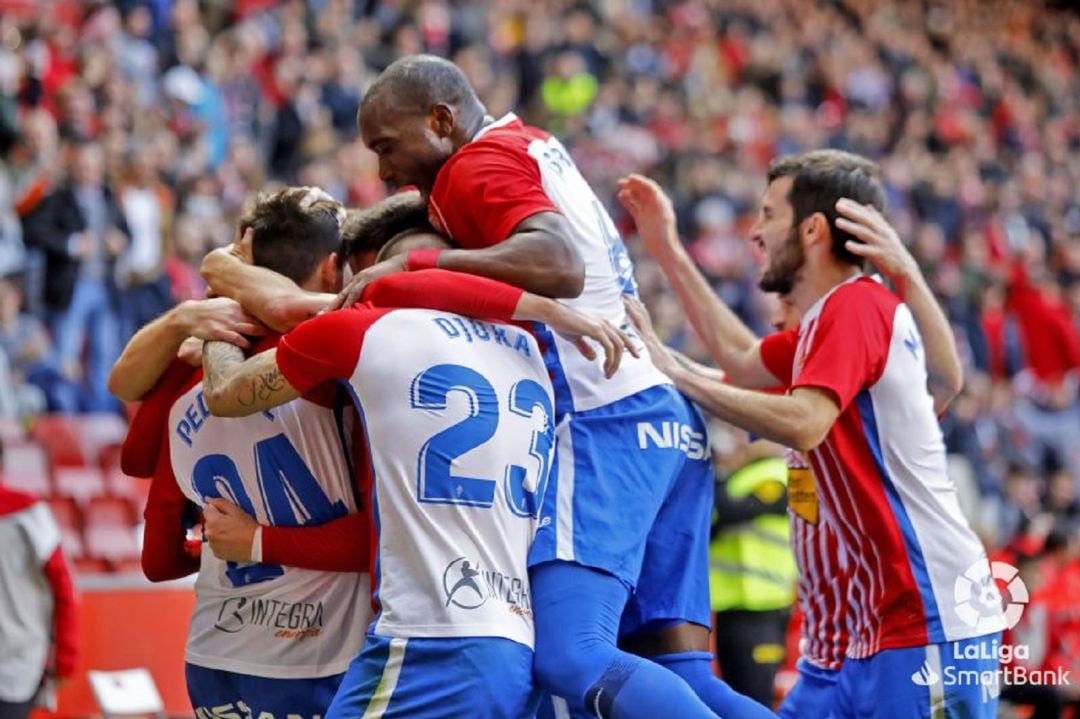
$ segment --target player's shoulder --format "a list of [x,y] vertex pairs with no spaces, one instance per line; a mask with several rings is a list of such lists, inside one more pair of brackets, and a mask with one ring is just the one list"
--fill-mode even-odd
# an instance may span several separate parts
[[502,155],[520,157],[527,156],[530,145],[535,141],[546,141],[551,135],[538,128],[527,125],[513,115],[508,115],[484,129],[478,137],[465,145],[451,157],[448,163],[451,167],[470,163],[483,158]]
[[25,510],[39,504],[39,499],[36,495],[9,487],[0,484],[0,516],[11,515]]
[[898,296],[875,277],[863,276],[837,287],[826,299],[825,308],[847,312],[857,311],[861,313],[878,314],[885,316],[892,316],[901,302]]

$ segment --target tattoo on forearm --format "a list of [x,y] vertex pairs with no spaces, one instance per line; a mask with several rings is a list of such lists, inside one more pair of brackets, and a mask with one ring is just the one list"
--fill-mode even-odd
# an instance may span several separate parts
[[206,341],[203,348],[204,390],[214,395],[225,382],[225,377],[232,369],[245,361],[244,353],[239,347],[223,341]]
[[286,381],[276,365],[259,375],[253,382],[258,385],[257,392],[259,399],[264,400],[268,399],[273,393],[282,390],[286,385]]
[[207,343],[204,350],[204,393],[223,406],[246,408],[252,411],[274,405],[290,399],[288,382],[278,368],[274,351],[264,352],[246,361],[241,350],[227,343],[216,341]]

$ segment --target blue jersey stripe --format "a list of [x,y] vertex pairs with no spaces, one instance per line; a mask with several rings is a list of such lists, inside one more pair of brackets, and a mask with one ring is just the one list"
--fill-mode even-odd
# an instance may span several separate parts
[[946,642],[946,638],[924,555],[917,535],[893,481],[884,462],[872,398],[868,390],[863,389],[857,396],[855,402],[862,423],[864,435],[867,441],[891,507],[900,527],[910,565],[924,605],[929,642],[934,643]]
[[556,425],[566,414],[574,412],[574,402],[565,371],[559,357],[553,333],[545,324],[538,322],[532,322],[533,331],[541,346],[545,364],[549,372],[554,393],[555,403],[554,408]]

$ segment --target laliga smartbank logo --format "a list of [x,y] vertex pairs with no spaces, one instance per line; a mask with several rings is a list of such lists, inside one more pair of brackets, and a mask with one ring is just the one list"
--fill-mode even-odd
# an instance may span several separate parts
[[968,626],[987,633],[999,630],[1002,612],[1008,629],[1014,628],[1019,621],[1029,600],[1029,594],[1017,568],[1008,563],[997,561],[989,564],[984,560],[979,560],[957,577],[954,584],[955,613]]
[[1060,668],[1051,670],[1028,670],[1025,665],[1013,661],[1030,659],[1030,647],[1024,644],[1001,644],[996,633],[1001,630],[1003,617],[1006,628],[1011,629],[1018,624],[1029,601],[1029,592],[1016,567],[1008,563],[979,560],[958,576],[954,584],[955,612],[963,623],[989,636],[927,647],[927,658],[910,677],[915,685],[933,688],[937,686],[981,686],[984,700],[996,698],[1002,685],[1070,685],[1069,671]]

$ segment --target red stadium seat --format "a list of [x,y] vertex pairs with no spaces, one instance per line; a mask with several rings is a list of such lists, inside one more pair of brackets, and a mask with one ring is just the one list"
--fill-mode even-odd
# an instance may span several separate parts
[[31,430],[31,436],[44,446],[53,467],[84,467],[88,465],[79,424],[73,418],[63,415],[48,415],[37,418]]
[[71,561],[74,572],[78,574],[94,574],[107,573],[111,571],[111,565],[106,559],[79,557]]
[[84,524],[88,528],[94,526],[111,526],[132,527],[136,523],[132,506],[126,499],[117,497],[96,497],[91,499],[83,511]]
[[124,497],[130,501],[137,515],[141,517],[150,488],[151,480],[133,477],[124,474],[118,467],[105,471],[107,489],[109,494],[116,497]]
[[127,422],[118,415],[109,413],[96,413],[77,416],[74,420],[79,429],[78,432],[84,454],[89,463],[96,465],[100,464],[100,459],[104,451],[109,448],[115,448],[122,444],[127,432]]
[[106,492],[106,486],[104,476],[100,469],[93,468],[60,467],[55,470],[55,491],[57,495],[71,497],[83,504],[87,503],[91,498],[104,496]]
[[112,567],[112,571],[117,573],[136,574],[142,575],[143,572],[141,558],[130,558],[116,561]]
[[103,559],[113,562],[119,562],[123,560],[139,558],[141,553],[135,535],[134,529],[130,526],[99,525],[87,527],[85,534],[87,556]]

